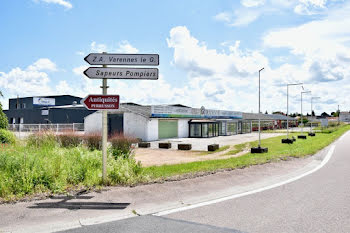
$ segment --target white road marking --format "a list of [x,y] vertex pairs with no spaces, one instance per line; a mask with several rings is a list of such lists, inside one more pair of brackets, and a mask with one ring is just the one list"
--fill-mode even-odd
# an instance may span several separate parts
[[[321,163],[315,168],[307,172],[300,175],[284,181],[271,185],[261,188],[246,192],[232,195],[208,201],[195,204],[174,209],[167,210],[159,212],[152,214],[155,216],[162,216],[174,213],[192,209],[209,205],[218,203],[229,200],[261,192],[281,186],[295,181],[300,179],[315,172],[323,167],[329,161],[333,154],[335,147],[334,143],[328,151],[327,155],[325,157]],[[345,136],[344,134],[342,137]]]

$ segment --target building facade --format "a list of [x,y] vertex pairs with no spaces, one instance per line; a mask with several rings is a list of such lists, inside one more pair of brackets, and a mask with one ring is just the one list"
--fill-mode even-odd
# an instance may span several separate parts
[[79,97],[68,95],[61,95],[59,96],[43,96],[31,97],[17,98],[9,99],[9,109],[3,112],[8,116],[9,124],[35,124],[68,123],[84,123],[84,117],[94,112],[86,109],[80,103],[81,98]]
[[[242,113],[233,111],[215,110],[206,109],[203,107],[199,109],[180,105],[162,105],[144,106],[131,103],[120,104],[120,110],[108,111],[108,123],[109,127],[108,131],[110,135],[117,133],[121,133],[147,141],[151,141],[169,138],[184,138],[188,137],[201,138],[205,138],[251,132],[251,121],[242,120]],[[101,112],[95,112],[85,118],[84,126],[86,132],[102,132]]]

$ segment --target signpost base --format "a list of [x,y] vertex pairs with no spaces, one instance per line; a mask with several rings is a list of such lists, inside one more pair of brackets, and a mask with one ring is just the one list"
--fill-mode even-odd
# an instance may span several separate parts
[[268,148],[258,147],[254,147],[252,148],[251,149],[251,153],[267,153],[268,152]]

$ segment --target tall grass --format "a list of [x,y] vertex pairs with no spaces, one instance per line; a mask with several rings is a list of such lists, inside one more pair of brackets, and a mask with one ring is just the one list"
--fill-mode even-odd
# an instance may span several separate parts
[[[45,132],[29,136],[26,143],[21,143],[4,147],[0,151],[0,200],[8,200],[17,199],[29,195],[40,193],[61,193],[79,187],[91,188],[102,185],[101,180],[102,174],[101,170],[102,166],[102,155],[100,150],[91,150],[82,144],[75,146],[69,142],[67,147],[62,147],[62,144],[57,142],[55,135],[49,132]],[[141,164],[136,162],[132,157],[127,159],[122,157],[116,159],[110,154],[108,154],[107,167],[108,167],[107,180],[107,184],[112,185],[120,184],[124,185],[133,184],[144,181],[146,179],[143,174]]]

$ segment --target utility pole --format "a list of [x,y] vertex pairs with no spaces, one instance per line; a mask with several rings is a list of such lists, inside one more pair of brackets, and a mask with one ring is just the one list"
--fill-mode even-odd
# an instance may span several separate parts
[[264,153],[268,152],[268,148],[261,148],[261,117],[260,111],[261,113],[260,106],[260,72],[265,69],[263,68],[259,70],[259,101],[258,118],[259,135],[259,140],[258,147],[252,147],[251,149],[251,153]]

